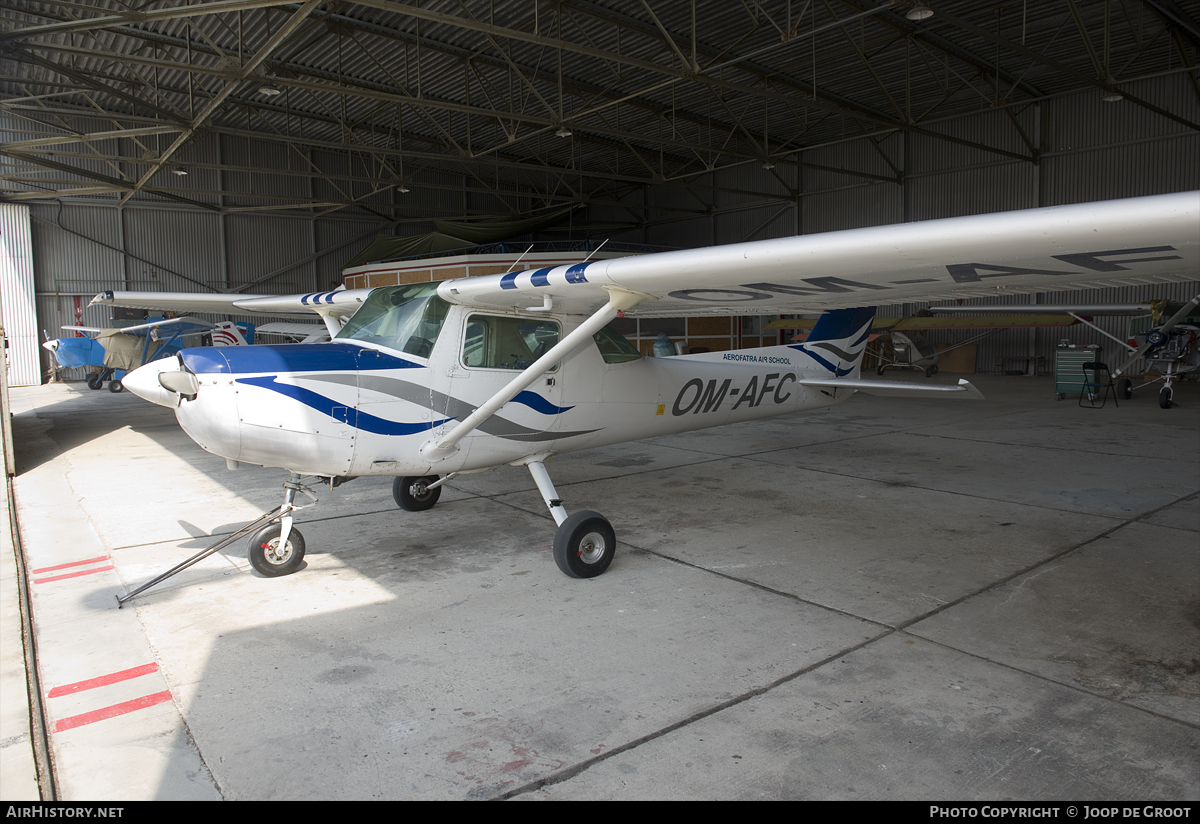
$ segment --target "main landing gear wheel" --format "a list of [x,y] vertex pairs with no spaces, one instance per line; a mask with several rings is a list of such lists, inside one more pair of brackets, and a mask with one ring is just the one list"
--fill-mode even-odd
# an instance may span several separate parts
[[437,475],[421,477],[410,476],[398,477],[393,482],[393,496],[398,505],[406,511],[424,511],[433,507],[439,500],[442,488],[440,486],[433,489],[427,487],[440,479]]
[[103,388],[103,380],[100,373],[92,373],[87,379],[86,383],[90,390],[99,390]]
[[878,375],[882,376],[884,373],[886,367],[886,363],[880,362],[876,369]]
[[248,556],[250,563],[258,572],[268,577],[279,577],[291,574],[297,571],[303,562],[305,551],[305,542],[300,532],[294,528],[290,532],[286,545],[281,548],[279,540],[282,531],[280,524],[272,524],[259,531],[250,542]]
[[924,373],[926,377],[931,377],[938,373],[939,369],[937,365],[933,365],[926,368]]
[[1121,399],[1128,400],[1132,398],[1133,394],[1133,387],[1131,379],[1123,379],[1120,384],[1119,394]]
[[1159,404],[1162,409],[1169,409],[1173,404],[1173,390],[1169,387],[1164,387],[1160,390],[1159,397]]
[[615,534],[609,522],[597,512],[584,510],[570,515],[558,528],[554,538],[553,553],[556,563],[562,572],[572,578],[593,578],[605,572],[613,559],[616,547]]
[[120,393],[125,390],[120,381],[114,378],[110,382],[108,387],[110,392],[115,394]]

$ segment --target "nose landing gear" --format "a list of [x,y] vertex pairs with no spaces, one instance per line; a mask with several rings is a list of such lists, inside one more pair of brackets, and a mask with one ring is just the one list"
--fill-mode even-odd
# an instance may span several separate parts
[[[305,477],[292,473],[284,485],[285,501],[280,508],[266,513],[235,532],[123,596],[116,596],[120,609],[135,596],[253,533],[248,554],[251,565],[266,577],[280,577],[297,571],[302,564],[305,552],[304,538],[292,525],[294,511],[316,504],[317,499],[308,486],[302,484]],[[303,494],[313,502],[296,507],[294,502],[297,491]]]

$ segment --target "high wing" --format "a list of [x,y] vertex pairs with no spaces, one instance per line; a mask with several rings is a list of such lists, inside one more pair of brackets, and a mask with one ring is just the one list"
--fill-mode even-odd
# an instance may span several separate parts
[[264,315],[282,317],[310,317],[314,314],[322,316],[347,317],[357,310],[371,290],[367,289],[341,290],[329,292],[274,296],[262,296],[234,294],[167,292],[108,291],[97,295],[88,305],[107,305],[143,309],[165,310],[198,313],[249,315]]
[[60,328],[66,330],[88,332],[96,334],[107,333],[120,333],[129,335],[144,336],[148,331],[167,326],[179,327],[173,330],[183,334],[194,334],[204,332],[213,328],[213,324],[194,318],[182,317],[178,318],[165,319],[124,327],[89,327],[73,325],[65,325]]
[[983,297],[1007,294],[1200,280],[1200,190],[1173,194],[900,224],[598,261],[443,282],[438,293],[451,303],[589,314],[609,300],[610,289],[639,296],[641,302],[625,312],[629,316],[691,316],[709,314],[765,314],[813,312],[858,306]]
[[[326,333],[326,329],[322,324],[295,322],[274,322],[256,326],[256,334],[265,335],[278,335],[300,341],[304,341],[315,336],[321,337],[321,333]],[[327,333],[323,337],[328,338]]]
[[360,306],[371,289],[339,290],[328,292],[275,296],[251,296],[235,294],[110,291],[97,295],[88,305],[109,305],[133,308],[182,311],[197,313],[248,315],[257,314],[275,317],[309,317],[314,313],[321,318],[330,337],[336,336],[342,325]]

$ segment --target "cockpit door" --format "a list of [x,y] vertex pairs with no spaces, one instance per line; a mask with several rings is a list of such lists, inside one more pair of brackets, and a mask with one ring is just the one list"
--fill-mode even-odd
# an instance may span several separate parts
[[[438,361],[448,365],[435,374],[432,402],[435,418],[451,418],[460,421],[506,386],[559,341],[563,333],[561,323],[553,318],[478,313],[463,308],[456,321],[447,323],[439,347]],[[531,443],[553,440],[561,427],[563,380],[562,370],[556,367],[517,395],[460,444],[460,449],[471,449],[472,462],[483,456],[475,452],[481,449],[491,453],[499,460]],[[440,346],[452,344],[454,348],[454,359],[444,358],[447,351]],[[453,424],[446,424],[441,431],[448,432]],[[451,338],[452,327],[457,334]]]

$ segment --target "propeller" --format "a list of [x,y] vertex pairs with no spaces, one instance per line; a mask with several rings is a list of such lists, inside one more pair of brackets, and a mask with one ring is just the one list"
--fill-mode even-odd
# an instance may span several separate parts
[[1162,326],[1148,334],[1146,342],[1128,359],[1117,368],[1112,374],[1113,379],[1119,376],[1138,359],[1142,357],[1149,349],[1165,342],[1165,337],[1171,329],[1189,315],[1197,305],[1200,305],[1200,296],[1199,294],[1177,312]]

